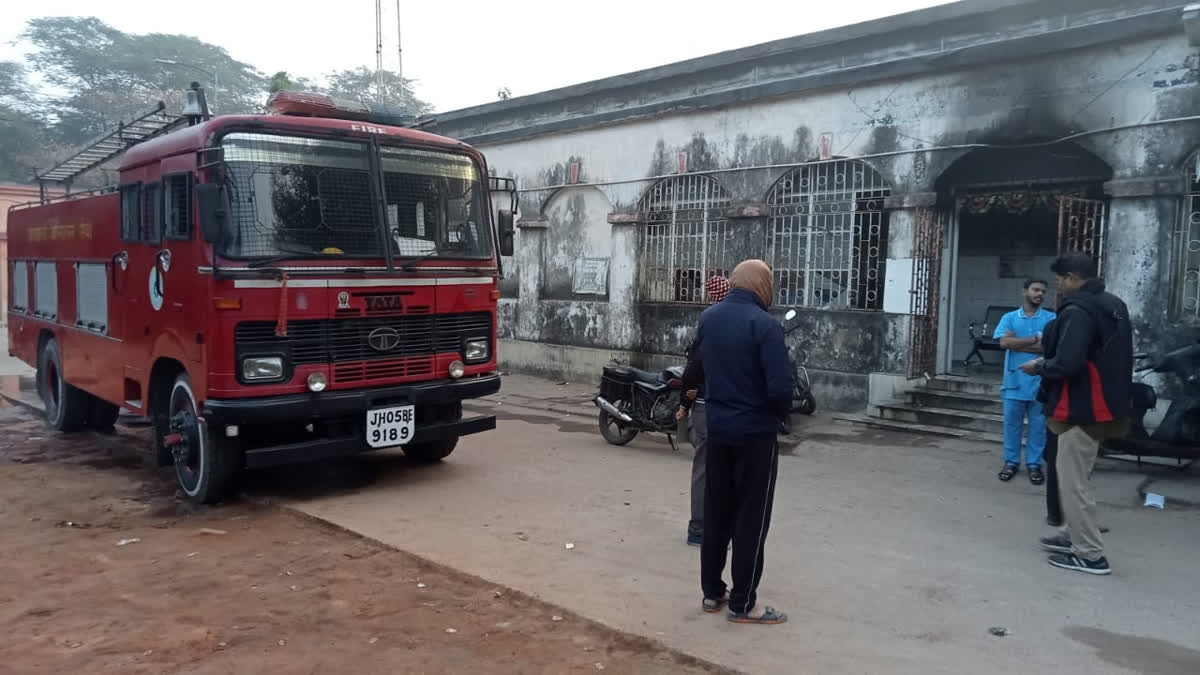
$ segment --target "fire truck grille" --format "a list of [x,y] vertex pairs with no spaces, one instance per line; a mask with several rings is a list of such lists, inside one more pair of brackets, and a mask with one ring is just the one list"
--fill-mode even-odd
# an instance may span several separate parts
[[454,314],[288,321],[287,336],[275,335],[276,323],[271,321],[242,322],[236,326],[235,341],[239,359],[252,354],[286,354],[293,365],[330,364],[335,365],[335,381],[347,381],[337,374],[343,372],[348,379],[353,371],[362,373],[361,379],[379,379],[432,372],[432,361],[412,358],[461,351],[464,338],[492,338],[492,322],[490,313]]
[[333,378],[335,383],[341,383],[359,381],[370,381],[412,376],[431,375],[434,371],[434,356],[422,356],[409,358],[341,363],[335,364],[333,368]]

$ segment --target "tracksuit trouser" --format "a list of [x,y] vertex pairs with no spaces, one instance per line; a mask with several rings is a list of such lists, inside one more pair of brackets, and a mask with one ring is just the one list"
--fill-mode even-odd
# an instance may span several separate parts
[[776,433],[749,436],[734,444],[710,437],[707,452],[704,510],[704,533],[701,549],[701,585],[705,598],[723,597],[727,588],[723,576],[729,545],[732,540],[732,587],[729,591],[728,607],[731,612],[744,613],[754,608],[757,599],[756,593],[763,571],[765,559],[765,543],[770,523],[778,464],[778,447]]

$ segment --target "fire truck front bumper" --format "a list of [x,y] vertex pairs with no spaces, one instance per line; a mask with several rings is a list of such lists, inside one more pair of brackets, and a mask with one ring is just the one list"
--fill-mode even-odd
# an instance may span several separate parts
[[406,443],[415,445],[449,440],[494,429],[497,423],[494,416],[463,417],[461,401],[493,394],[500,390],[500,375],[491,374],[457,380],[346,391],[333,391],[247,399],[209,399],[204,405],[204,421],[210,435],[236,437],[243,451],[244,468],[251,469],[298,463],[351,455],[372,449],[365,440],[365,422],[368,411],[389,406],[413,406],[416,418],[411,440]]

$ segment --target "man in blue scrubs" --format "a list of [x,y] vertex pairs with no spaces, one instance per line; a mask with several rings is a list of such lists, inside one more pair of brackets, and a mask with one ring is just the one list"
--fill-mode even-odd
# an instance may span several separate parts
[[1004,366],[1003,396],[1004,414],[1004,465],[998,476],[1001,481],[1010,481],[1020,468],[1023,427],[1028,419],[1028,435],[1025,441],[1025,462],[1031,483],[1041,485],[1045,480],[1042,464],[1047,434],[1046,420],[1041,405],[1036,399],[1041,377],[1026,374],[1020,369],[1021,365],[1036,358],[1043,352],[1041,340],[1043,330],[1055,317],[1054,313],[1041,307],[1047,290],[1046,281],[1031,279],[1025,282],[1023,307],[1004,315],[996,328],[994,337],[1006,351]]

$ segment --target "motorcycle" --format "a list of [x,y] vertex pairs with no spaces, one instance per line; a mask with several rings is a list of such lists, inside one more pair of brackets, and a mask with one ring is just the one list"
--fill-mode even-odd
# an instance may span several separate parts
[[[603,368],[599,393],[593,400],[599,409],[598,422],[602,437],[610,444],[621,446],[628,444],[641,432],[665,433],[671,446],[675,449],[674,436],[678,431],[679,425],[675,415],[683,396],[682,381],[684,366],[671,366],[658,373],[642,370],[614,361]],[[788,350],[795,383],[791,411],[811,416],[816,411],[816,404],[807,370],[793,351]],[[791,415],[780,421],[779,433],[786,435],[791,433]],[[796,310],[788,310],[784,321],[790,321],[796,317]],[[785,336],[798,328],[798,324],[785,330]]]
[[1153,372],[1163,374],[1172,373],[1181,379],[1183,386],[1181,395],[1172,401],[1159,426],[1151,433],[1146,430],[1144,418],[1148,410],[1156,409],[1157,395],[1152,387],[1142,382],[1134,382],[1131,387],[1131,419],[1130,432],[1124,437],[1106,440],[1101,446],[1101,455],[1128,455],[1140,457],[1157,457],[1190,460],[1200,459],[1200,342],[1169,351],[1157,361],[1146,354],[1136,354],[1135,359],[1144,363],[1135,368],[1135,373]]
[[674,435],[679,427],[676,415],[683,394],[682,387],[683,366],[671,366],[658,373],[641,370],[614,361],[603,368],[599,393],[593,400],[599,409],[598,420],[601,434],[608,443],[620,446],[628,444],[641,432],[665,432],[671,447],[675,450]]

